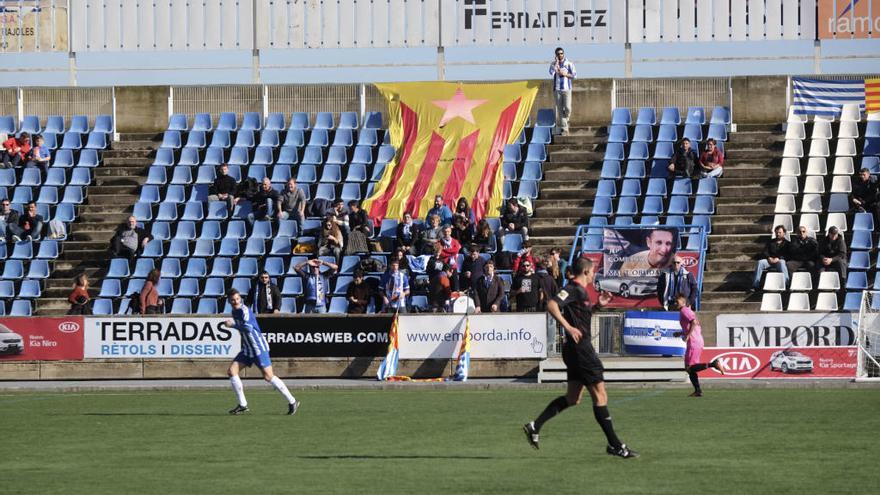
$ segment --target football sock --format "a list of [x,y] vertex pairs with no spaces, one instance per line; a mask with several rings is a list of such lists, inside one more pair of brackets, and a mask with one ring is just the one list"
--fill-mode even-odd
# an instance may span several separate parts
[[295,399],[286,386],[282,380],[282,379],[277,376],[273,376],[271,383],[275,389],[283,395],[290,405],[295,402]]
[[691,366],[690,369],[696,372],[702,371],[708,368],[710,364],[706,363],[699,363]]
[[235,393],[239,403],[243,407],[247,407],[247,401],[244,394],[242,381],[239,376],[233,376],[229,378],[234,392]]
[[550,419],[570,406],[565,396],[559,396],[549,403],[545,409],[534,422],[535,432],[539,432],[543,424]]
[[[689,379],[695,390],[695,392],[701,392],[701,389],[697,372],[696,366],[700,365],[695,365],[690,367],[687,371],[688,373]],[[704,364],[702,369],[706,369]]]
[[596,420],[602,429],[608,441],[608,444],[615,448],[619,448],[622,444],[616,435],[607,406],[593,406],[594,415]]

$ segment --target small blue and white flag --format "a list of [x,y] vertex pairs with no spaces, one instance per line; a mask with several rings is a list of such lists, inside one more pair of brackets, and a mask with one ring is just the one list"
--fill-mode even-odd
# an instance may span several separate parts
[[830,117],[840,116],[843,104],[859,104],[861,112],[865,112],[865,83],[863,79],[851,80],[822,80],[803,78],[793,78],[793,107],[795,115],[816,115]]
[[648,311],[626,311],[625,315],[623,336],[625,352],[629,354],[678,356],[684,356],[686,344],[680,337],[673,336],[677,332],[682,332],[678,312]]

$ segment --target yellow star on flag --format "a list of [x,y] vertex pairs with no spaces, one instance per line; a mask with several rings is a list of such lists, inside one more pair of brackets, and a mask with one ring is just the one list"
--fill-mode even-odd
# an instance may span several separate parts
[[475,107],[482,105],[488,101],[487,99],[473,100],[467,99],[461,87],[459,87],[452,98],[448,100],[432,100],[433,104],[445,110],[439,125],[441,127],[454,118],[459,117],[472,124],[475,123],[472,111]]

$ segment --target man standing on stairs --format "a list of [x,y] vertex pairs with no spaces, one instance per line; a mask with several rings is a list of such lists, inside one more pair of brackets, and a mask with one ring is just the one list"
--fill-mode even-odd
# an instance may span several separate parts
[[550,75],[553,79],[557,124],[557,133],[564,135],[568,135],[569,131],[569,118],[571,113],[572,89],[572,82],[576,75],[575,65],[565,57],[565,53],[562,47],[555,48],[555,58],[549,69]]

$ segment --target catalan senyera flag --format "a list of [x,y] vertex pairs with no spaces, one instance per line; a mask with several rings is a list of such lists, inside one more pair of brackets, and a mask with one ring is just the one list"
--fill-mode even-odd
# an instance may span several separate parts
[[453,378],[454,381],[467,381],[469,370],[471,337],[469,327],[469,318],[465,316],[465,327],[459,352],[457,364]]
[[867,113],[880,112],[880,78],[870,78],[865,80],[865,110]]
[[398,327],[398,321],[399,315],[395,313],[389,333],[389,341],[387,354],[380,366],[377,373],[378,380],[383,381],[387,380],[391,377],[395,376],[397,372],[399,358]]
[[390,141],[397,151],[394,160],[387,165],[373,195],[365,200],[363,207],[378,222],[385,218],[399,219],[406,210],[419,219],[432,207],[435,195],[442,195],[446,204],[452,208],[459,197],[467,198],[477,219],[500,214],[503,190],[502,156],[504,145],[515,142],[527,120],[538,89],[538,82],[519,82],[492,84],[466,84],[442,82],[376,84],[388,104]]

